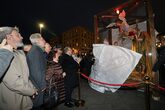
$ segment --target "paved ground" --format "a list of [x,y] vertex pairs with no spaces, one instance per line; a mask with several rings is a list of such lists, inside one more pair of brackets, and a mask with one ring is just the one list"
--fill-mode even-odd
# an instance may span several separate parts
[[[146,110],[145,105],[145,97],[144,92],[141,92],[134,89],[130,90],[127,89],[127,90],[122,89],[117,91],[118,92],[112,93],[113,92],[100,93],[92,89],[85,80],[81,79],[81,96],[84,101],[85,99],[85,106],[81,107],[77,107],[69,108],[65,107],[64,104],[60,104],[55,110]],[[165,110],[165,94],[164,92],[161,96],[160,101],[153,101],[151,97],[151,109],[149,110]],[[77,89],[76,88],[73,95],[75,99],[78,95],[77,94]]]

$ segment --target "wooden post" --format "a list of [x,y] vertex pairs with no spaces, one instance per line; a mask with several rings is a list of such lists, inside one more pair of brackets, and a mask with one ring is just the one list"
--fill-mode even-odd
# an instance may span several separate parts
[[151,58],[152,62],[152,67],[153,65],[154,64],[156,60],[156,55],[157,57],[156,52],[156,39],[155,34],[154,21],[154,17],[153,10],[151,4],[151,0],[145,0],[146,7],[147,21],[147,31],[150,36],[151,36],[152,44],[152,48],[151,46],[152,50],[151,49],[152,56],[152,60]]
[[112,29],[111,29],[109,30],[108,31],[108,40],[110,45],[113,45],[112,36]]
[[[146,68],[151,70],[151,71],[147,71],[147,73],[149,76],[153,76],[152,74],[152,68],[156,61],[157,56],[156,47],[156,39],[155,34],[154,21],[154,17],[153,10],[151,4],[151,0],[145,0],[146,7],[147,21],[147,31],[151,38],[152,43],[151,46],[151,50],[152,56],[150,60],[151,60],[151,67],[148,67]],[[159,73],[158,73],[156,74],[155,74],[153,78],[153,82],[156,84],[159,84]],[[159,99],[159,93],[153,90],[152,98],[153,97],[157,99]]]
[[98,43],[98,40],[97,40],[99,36],[98,29],[98,19],[96,14],[94,17],[94,33],[95,31],[94,39],[94,43]]

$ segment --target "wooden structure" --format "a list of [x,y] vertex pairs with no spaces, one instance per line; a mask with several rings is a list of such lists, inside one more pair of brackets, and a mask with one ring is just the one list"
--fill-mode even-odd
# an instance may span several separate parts
[[[146,75],[152,77],[152,67],[155,62],[156,56],[155,36],[154,21],[152,8],[150,0],[129,0],[128,2],[121,4],[108,10],[106,10],[95,15],[94,16],[94,21],[95,39],[95,43],[102,43],[104,39],[107,39],[111,45],[112,43],[113,45],[113,38],[114,38],[113,34],[113,30],[117,28],[118,27],[107,28],[105,27],[109,24],[117,21],[118,19],[118,11],[119,13],[123,10],[125,10],[126,14],[126,19],[129,25],[134,25],[134,28],[137,30],[139,39],[140,38],[143,38],[139,41],[135,41],[132,47],[133,50],[143,54],[143,57],[137,66],[134,72],[133,73],[139,75],[140,79],[144,79],[142,78]],[[137,26],[140,25],[142,24],[142,26],[140,27]],[[141,30],[141,28],[144,28],[144,27],[146,28]]]

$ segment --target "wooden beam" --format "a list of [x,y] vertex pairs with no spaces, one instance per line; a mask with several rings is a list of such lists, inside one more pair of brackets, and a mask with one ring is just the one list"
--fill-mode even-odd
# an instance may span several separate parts
[[94,37],[94,43],[97,43],[97,38],[99,37],[98,33],[99,35],[98,26],[98,18],[95,14],[94,19],[94,34],[95,32]]

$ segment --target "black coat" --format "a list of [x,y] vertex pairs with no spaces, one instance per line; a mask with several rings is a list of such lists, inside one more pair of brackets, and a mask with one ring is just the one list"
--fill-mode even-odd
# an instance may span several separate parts
[[157,61],[153,67],[152,71],[153,70],[155,72],[159,71],[159,82],[160,84],[163,83],[161,84],[165,83],[165,46],[161,46],[163,47],[158,48],[158,57]]
[[[27,54],[27,62],[29,67],[30,79],[36,88],[40,90],[46,87],[46,82],[45,78],[46,70],[46,60],[44,52],[41,48],[35,45],[33,45],[29,52]],[[44,96],[43,92],[38,91],[40,92],[39,93],[37,97],[35,98],[34,103],[34,107],[37,107],[43,104],[43,94]]]
[[159,70],[159,72],[163,70],[165,70],[165,46],[163,46],[159,49],[158,50],[158,60],[157,61],[153,67],[152,71],[153,70],[155,72]]
[[93,55],[88,55],[86,56],[81,60],[80,65],[80,71],[85,74],[89,76],[91,72],[91,68],[94,63],[94,61],[93,57],[94,59]]
[[66,54],[64,54],[60,57],[59,62],[60,63],[62,67],[64,72],[66,72],[66,75],[64,80],[65,82],[66,85],[67,83],[67,86],[74,87],[78,85],[78,73],[79,65],[73,58],[73,57]]

